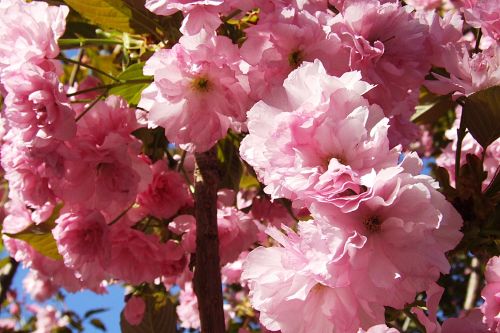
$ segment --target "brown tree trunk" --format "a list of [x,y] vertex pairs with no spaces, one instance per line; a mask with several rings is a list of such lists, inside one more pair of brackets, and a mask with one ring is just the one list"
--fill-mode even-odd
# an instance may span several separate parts
[[217,222],[217,187],[219,180],[219,176],[215,147],[207,152],[195,154],[196,163],[195,174],[195,204],[196,230],[196,252],[194,276],[194,289],[197,296],[201,323],[201,332],[206,333],[221,333],[225,331],[220,268],[218,231]]

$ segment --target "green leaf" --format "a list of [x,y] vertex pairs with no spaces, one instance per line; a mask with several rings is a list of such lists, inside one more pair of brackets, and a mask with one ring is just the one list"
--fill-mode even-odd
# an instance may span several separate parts
[[8,264],[10,263],[10,257],[7,256],[7,257],[1,259],[0,262],[0,270]]
[[471,134],[481,145],[485,149],[500,136],[500,86],[496,86],[474,93],[465,99],[465,104],[463,108],[463,120],[467,128]]
[[168,146],[168,142],[165,136],[164,128],[159,126],[153,129],[151,129],[142,127],[132,132],[134,136],[143,142],[142,148],[142,152],[150,157],[154,161],[161,160],[164,156]]
[[85,319],[90,317],[96,314],[97,314],[108,311],[110,309],[106,308],[96,308],[98,309],[93,309],[86,312],[85,311],[84,317]]
[[[110,75],[115,77],[120,74],[121,66],[115,63],[115,57],[111,55],[101,55],[96,50],[86,49],[86,54],[90,59],[90,65]],[[97,72],[94,72],[93,75],[99,78],[104,84],[108,84],[115,83],[115,81],[108,77]]]
[[[133,105],[137,105],[140,100],[142,91],[151,84],[149,83],[139,83],[137,84],[133,84],[118,86],[111,89],[108,93],[121,96],[130,103],[129,104]],[[138,63],[130,66],[123,72],[119,74],[117,78],[124,81],[140,79],[149,79],[152,77],[143,75],[143,71],[144,63]]]
[[40,234],[36,234],[31,232],[22,232],[17,234],[5,234],[9,237],[25,241],[37,251],[41,254],[54,260],[62,260],[62,256],[58,253],[56,241],[51,233]]
[[224,139],[219,141],[217,145],[217,156],[219,163],[219,169],[221,172],[220,188],[229,188],[238,191],[240,187],[240,181],[243,171],[242,163],[239,157],[239,143],[236,139],[229,135]]
[[241,189],[259,188],[260,186],[260,184],[258,180],[255,176],[248,174],[250,173],[244,172],[240,180],[239,187]]
[[135,33],[140,33],[147,32],[152,34],[156,34],[156,24],[151,18],[151,14],[144,8],[144,1],[142,1],[142,7],[136,4],[141,1],[104,0],[65,0],[66,3],[83,17],[105,29],[114,29],[122,32]]
[[55,226],[55,220],[59,217],[63,204],[58,204],[54,209],[50,217],[42,223],[38,225],[31,225],[26,229],[16,234],[4,233],[6,235],[12,238],[22,240],[26,242],[41,254],[54,260],[61,260],[62,258],[58,251],[56,242],[52,234],[52,230]]
[[84,1],[78,0],[65,0],[66,3],[77,12],[90,21],[106,29],[114,29],[125,32],[134,32],[130,25],[130,21],[132,17],[132,11],[123,1],[117,0],[88,0]]
[[106,328],[104,324],[98,319],[95,318],[90,321],[90,322],[93,326],[105,332],[106,330]]
[[435,122],[446,113],[446,112],[454,107],[456,103],[452,101],[451,96],[449,95],[441,96],[435,95],[423,89],[420,96],[419,103],[414,114],[411,118],[411,121],[418,124],[431,124]]
[[127,322],[122,311],[120,320],[120,324],[122,333],[173,333],[177,332],[176,327],[177,319],[176,314],[175,305],[167,299],[167,300],[164,306],[158,308],[154,297],[148,297],[145,299],[146,303],[146,308],[142,322],[138,325],[132,325]]
[[62,38],[78,38],[82,37],[87,38],[97,38],[96,30],[96,26],[92,25],[88,23],[84,22],[67,21],[66,29],[65,33]]

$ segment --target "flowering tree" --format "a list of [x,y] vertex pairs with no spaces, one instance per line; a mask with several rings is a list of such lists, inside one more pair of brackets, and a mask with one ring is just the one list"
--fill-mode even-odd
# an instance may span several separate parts
[[[11,286],[19,264],[30,270],[22,286],[34,301],[62,300],[61,287],[71,293],[86,289],[102,294],[112,284],[127,285],[126,305],[121,318],[122,332],[172,332],[188,329],[205,332],[362,333],[426,332],[431,333],[500,332],[500,176],[500,3],[494,0],[428,1],[336,0],[217,0],[211,1],[159,0],[85,0],[46,1],[0,0],[0,57],[2,205],[2,241],[7,255],[0,263],[0,306],[7,314],[0,321],[1,332],[81,332],[87,322],[104,331],[98,308],[83,315],[29,302]],[[424,163],[433,166],[431,174],[423,169]]]

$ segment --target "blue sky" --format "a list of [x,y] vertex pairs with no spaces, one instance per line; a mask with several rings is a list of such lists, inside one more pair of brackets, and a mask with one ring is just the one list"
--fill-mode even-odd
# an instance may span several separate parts
[[[124,305],[124,290],[122,286],[118,285],[115,285],[108,288],[108,294],[102,295],[98,295],[90,291],[83,291],[79,293],[73,294],[66,293],[66,303],[69,309],[81,315],[83,315],[86,311],[97,308],[108,308],[108,311],[99,314],[95,317],[98,318],[103,322],[107,329],[107,332],[114,333],[120,332],[119,320],[121,311]],[[20,268],[17,272],[12,286],[21,294],[22,292],[22,281],[28,271],[28,270]],[[87,333],[102,332],[90,325],[85,325],[85,332]]]

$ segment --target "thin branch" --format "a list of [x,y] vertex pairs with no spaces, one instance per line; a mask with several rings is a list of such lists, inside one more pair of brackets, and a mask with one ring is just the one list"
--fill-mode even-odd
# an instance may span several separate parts
[[135,80],[129,80],[121,82],[119,82],[111,84],[103,85],[87,89],[82,90],[72,93],[65,95],[68,97],[76,96],[82,94],[94,91],[101,90],[108,90],[112,88],[124,85],[134,84],[145,83],[150,83],[154,82],[150,79],[137,79]]
[[84,53],[84,49],[82,47],[79,51],[78,56],[78,61],[75,62],[69,79],[69,86],[72,88],[76,80],[81,64]]
[[479,53],[480,51],[480,43],[482,35],[482,31],[481,28],[479,28],[476,37],[476,43],[474,49],[474,53]]
[[479,285],[479,275],[477,271],[479,267],[479,260],[474,256],[471,261],[470,267],[471,271],[468,283],[466,295],[464,303],[464,310],[468,310],[472,309],[475,305],[477,297],[477,293]]
[[112,88],[116,86],[115,84],[107,84],[109,85],[96,86],[96,87],[80,90],[73,93],[70,93],[65,96],[70,97],[71,97],[83,94],[100,90],[107,90]]
[[134,206],[135,202],[133,203],[123,211],[115,218],[109,223],[108,222],[108,226],[114,225],[117,222]]
[[75,122],[77,122],[89,111],[96,105],[98,101],[102,99],[107,93],[107,90],[93,100],[81,114],[77,116]]
[[409,309],[405,308],[404,310],[403,308],[403,312],[407,317],[408,319],[409,317],[420,331],[426,333],[426,329],[424,325],[422,325],[418,319]]
[[62,49],[69,48],[79,48],[87,46],[113,45],[122,45],[124,41],[120,40],[109,39],[91,38],[75,38],[73,39],[59,39],[58,44]]
[[98,73],[111,79],[118,82],[120,81],[119,79],[99,69],[90,65],[81,62],[81,58],[79,61],[77,61],[65,57],[61,55],[56,58],[61,61],[75,64],[79,66],[87,68],[93,71],[94,72]]
[[7,296],[7,293],[11,286],[15,275],[19,265],[19,263],[12,258],[9,258],[10,264],[10,268],[8,272],[4,275],[0,277],[0,288],[1,286],[0,295],[0,309],[2,308],[2,304],[3,304]]
[[177,166],[177,171],[181,171],[179,170],[183,169],[184,162],[187,154],[187,151],[183,150],[179,163]]

